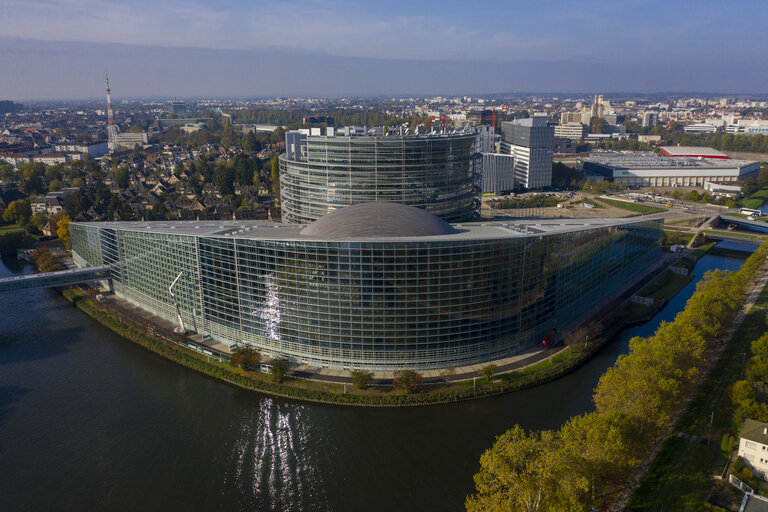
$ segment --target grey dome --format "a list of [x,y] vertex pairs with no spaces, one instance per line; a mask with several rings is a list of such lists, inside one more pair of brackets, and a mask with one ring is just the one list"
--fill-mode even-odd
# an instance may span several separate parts
[[330,238],[381,238],[424,236],[445,235],[459,232],[445,221],[419,208],[396,203],[375,201],[360,203],[344,207],[328,214],[309,224],[301,231],[302,235]]

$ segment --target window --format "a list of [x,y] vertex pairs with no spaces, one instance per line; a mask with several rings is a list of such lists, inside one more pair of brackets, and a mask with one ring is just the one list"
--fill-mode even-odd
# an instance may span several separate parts
[[748,449],[756,449],[757,447],[756,443],[750,441],[746,441],[745,443],[745,447]]

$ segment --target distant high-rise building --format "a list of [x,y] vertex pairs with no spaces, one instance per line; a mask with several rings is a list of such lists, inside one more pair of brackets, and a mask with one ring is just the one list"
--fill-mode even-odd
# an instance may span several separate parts
[[187,105],[185,101],[169,101],[169,113],[172,115],[186,115],[187,109]]
[[642,127],[652,127],[658,124],[658,112],[644,112],[642,119]]
[[531,189],[551,186],[552,160],[554,137],[554,129],[548,124],[546,116],[540,115],[534,115],[534,117],[502,123],[503,140],[502,145],[502,153],[514,155],[515,181],[519,186]]
[[106,76],[106,85],[107,107],[108,124],[107,125],[108,145],[109,151],[114,151],[118,148],[117,137],[117,127],[114,120],[113,110],[111,98],[111,91],[108,76]]

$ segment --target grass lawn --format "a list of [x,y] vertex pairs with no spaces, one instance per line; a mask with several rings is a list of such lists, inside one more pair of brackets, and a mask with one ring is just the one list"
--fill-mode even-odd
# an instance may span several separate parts
[[768,200],[768,187],[763,187],[751,195],[747,198],[742,200],[741,206],[752,209],[756,209]]
[[704,233],[711,233],[730,236],[740,238],[754,239],[763,240],[766,236],[759,235],[755,235],[730,231],[713,230],[709,231],[704,231]]
[[[735,427],[732,423],[733,407],[727,393],[729,386],[741,377],[744,358],[749,358],[750,343],[766,331],[766,311],[761,306],[768,306],[768,286],[761,293],[756,304],[732,338],[722,355],[696,394],[674,430],[698,437],[704,441],[699,442],[673,437],[668,439],[646,475],[632,497],[626,510],[637,511],[675,510],[682,511],[721,510],[703,502],[704,498],[715,484],[712,475],[719,474],[725,465],[726,459],[719,447],[723,435],[727,433],[735,434]],[[711,417],[713,417],[711,443],[707,446],[706,441]]]
[[18,231],[23,231],[24,229],[23,227],[16,224],[9,224],[11,225],[6,225],[0,226],[0,236],[3,235],[13,232]]
[[667,209],[638,203],[633,203],[600,198],[598,201],[610,206],[642,214],[647,214],[667,211]]
[[662,245],[667,246],[676,245],[681,245],[685,246],[689,243],[691,239],[696,234],[692,233],[675,231],[667,230],[663,231],[664,236],[662,240]]

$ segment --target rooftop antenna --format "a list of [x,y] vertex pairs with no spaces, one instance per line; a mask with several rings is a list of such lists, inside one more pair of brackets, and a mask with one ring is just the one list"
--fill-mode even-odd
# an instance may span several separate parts
[[117,128],[114,121],[113,108],[111,98],[111,92],[108,75],[105,70],[106,84],[107,110],[108,123],[107,127],[108,143],[108,147],[110,151],[115,151],[117,148],[116,135],[117,137]]

